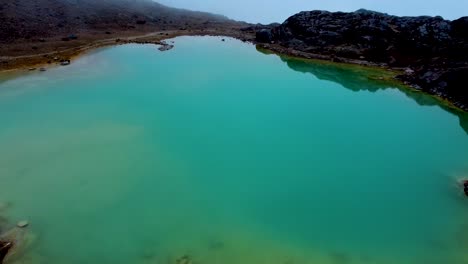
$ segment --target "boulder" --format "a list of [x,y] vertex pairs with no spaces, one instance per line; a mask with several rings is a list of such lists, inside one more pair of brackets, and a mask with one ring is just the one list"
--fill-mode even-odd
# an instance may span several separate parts
[[272,33],[271,29],[260,29],[260,30],[256,32],[256,39],[258,42],[265,43],[271,43],[271,42],[273,39]]
[[400,17],[372,11],[361,9],[354,12],[347,13],[343,12],[311,11],[301,12],[290,17],[282,25],[258,27],[256,34],[256,41],[262,43],[269,43],[273,42],[284,48],[287,53],[292,54],[297,53],[304,57],[311,53],[316,57],[321,56],[336,61],[350,61],[364,59],[369,63],[396,68],[406,68],[405,74],[398,78],[426,92],[444,97],[461,108],[468,110],[468,90],[465,85],[468,65],[468,17],[464,17],[454,21],[445,20],[441,17],[422,16],[418,17]]
[[191,259],[188,255],[185,255],[181,257],[176,260],[176,264],[192,264],[192,260]]

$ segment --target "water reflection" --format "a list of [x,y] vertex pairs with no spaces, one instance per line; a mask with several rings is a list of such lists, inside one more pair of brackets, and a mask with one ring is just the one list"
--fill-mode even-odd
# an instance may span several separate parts
[[[397,88],[409,98],[415,101],[418,105],[425,106],[436,106],[440,107],[448,112],[458,116],[461,128],[468,134],[468,113],[457,109],[452,108],[442,102],[436,98],[427,94],[412,90],[393,80],[394,73],[392,72],[380,69],[365,68],[360,66],[339,64],[328,62],[323,62],[279,56],[281,60],[286,63],[288,67],[295,71],[312,74],[316,77],[321,80],[331,81],[339,84],[345,88],[355,92],[362,91],[376,92],[380,90]],[[258,48],[259,52],[266,54],[272,54],[269,52]]]

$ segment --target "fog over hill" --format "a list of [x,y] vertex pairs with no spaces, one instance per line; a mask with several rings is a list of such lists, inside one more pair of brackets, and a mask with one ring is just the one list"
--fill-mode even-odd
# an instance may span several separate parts
[[211,24],[231,22],[223,16],[168,7],[150,0],[31,0],[2,0],[0,7],[0,42],[12,42],[22,39],[28,39],[40,36],[45,37],[61,34],[79,33],[83,31],[106,30],[133,30],[139,27],[151,27],[155,30],[160,29],[164,30],[184,28],[190,29]]

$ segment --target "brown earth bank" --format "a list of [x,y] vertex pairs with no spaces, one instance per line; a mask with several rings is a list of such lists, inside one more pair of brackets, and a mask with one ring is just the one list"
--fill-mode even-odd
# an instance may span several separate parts
[[258,42],[263,43],[261,47],[278,52],[308,58],[313,58],[402,70],[404,74],[397,76],[399,80],[415,88],[448,100],[456,106],[468,112],[468,17],[463,17],[457,20],[451,21],[445,20],[441,17],[400,17],[361,9],[352,13],[319,11],[301,12],[289,18],[282,24],[273,24],[265,26],[253,26],[251,29],[256,31],[256,38]]

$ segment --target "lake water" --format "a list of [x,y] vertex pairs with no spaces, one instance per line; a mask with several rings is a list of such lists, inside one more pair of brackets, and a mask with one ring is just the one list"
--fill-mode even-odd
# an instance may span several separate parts
[[431,97],[372,80],[380,71],[284,58],[259,52],[254,46],[231,39],[224,42],[214,37],[182,37],[176,39],[173,51],[161,52],[153,45],[126,45],[101,49],[82,57],[69,66],[29,73],[0,82],[0,202],[4,207],[0,213],[9,221],[2,226],[3,231],[24,218],[31,222],[8,263],[82,264],[86,263],[141,264],[338,264],[362,263],[389,264],[468,264],[468,200],[457,182],[468,175],[468,116],[439,105]]

